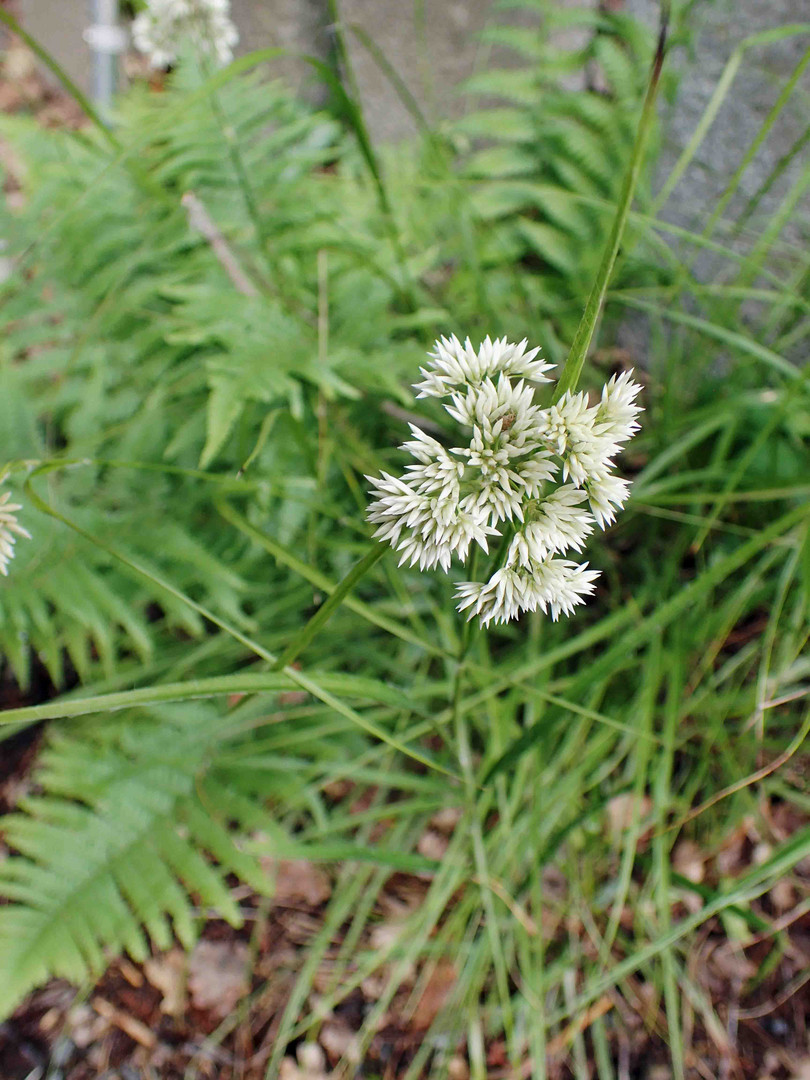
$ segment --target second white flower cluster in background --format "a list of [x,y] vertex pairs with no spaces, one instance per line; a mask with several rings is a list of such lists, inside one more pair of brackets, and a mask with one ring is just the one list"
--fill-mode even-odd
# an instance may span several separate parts
[[239,39],[239,34],[230,17],[230,0],[147,0],[147,7],[135,17],[132,27],[133,44],[141,52],[147,54],[152,68],[166,68],[175,62],[184,42],[189,42],[201,55],[210,58],[217,66],[224,66],[233,59],[233,50]]
[[372,481],[374,496],[368,519],[378,526],[374,536],[391,544],[410,565],[448,570],[454,555],[464,564],[474,543],[486,552],[508,532],[513,533],[501,562],[487,582],[461,582],[457,588],[458,607],[482,622],[509,622],[522,612],[540,609],[556,620],[562,612],[568,614],[592,592],[598,572],[563,556],[568,551],[579,553],[596,527],[605,529],[628,497],[629,482],[614,474],[615,458],[624,443],[638,430],[636,398],[641,388],[628,371],[610,380],[593,406],[586,393],[565,394],[548,409],[536,405],[534,384],[547,383],[550,366],[537,357],[538,349],[526,352],[527,340],[517,344],[487,338],[478,350],[452,336],[438,340],[417,386],[418,396],[440,398],[448,414],[467,432],[468,443],[450,448],[411,424],[412,438],[401,447],[414,459],[400,478],[386,473]]

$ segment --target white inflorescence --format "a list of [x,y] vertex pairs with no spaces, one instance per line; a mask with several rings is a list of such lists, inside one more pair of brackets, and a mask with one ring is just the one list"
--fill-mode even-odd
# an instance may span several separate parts
[[30,539],[30,534],[17,522],[16,513],[22,506],[10,502],[10,492],[6,491],[0,497],[0,574],[7,576],[8,572],[8,564],[14,555],[14,546],[17,536],[22,536]]
[[166,68],[176,60],[181,43],[187,39],[202,53],[210,57],[221,67],[233,59],[233,49],[239,39],[238,31],[229,17],[230,0],[147,0],[147,8],[135,17],[132,27],[133,43],[138,50],[148,55],[153,68]]
[[616,454],[639,428],[636,417],[643,410],[634,402],[641,388],[628,371],[610,380],[593,406],[586,393],[564,394],[557,403],[545,409],[534,403],[534,384],[547,383],[550,365],[537,358],[538,348],[527,352],[527,340],[517,344],[486,338],[478,350],[452,336],[438,340],[416,388],[419,397],[442,398],[445,410],[466,431],[467,445],[448,448],[412,423],[412,438],[401,447],[414,459],[401,478],[385,473],[371,480],[374,497],[367,516],[377,527],[374,536],[391,544],[403,561],[424,570],[438,566],[447,571],[454,555],[464,564],[474,543],[488,553],[492,539],[497,545],[508,528],[510,537],[502,563],[487,582],[461,582],[457,588],[458,610],[479,618],[482,624],[507,622],[538,607],[554,619],[569,613],[594,591],[598,572],[562,556],[568,551],[581,552],[591,532],[610,524],[628,496],[629,482],[613,474]]

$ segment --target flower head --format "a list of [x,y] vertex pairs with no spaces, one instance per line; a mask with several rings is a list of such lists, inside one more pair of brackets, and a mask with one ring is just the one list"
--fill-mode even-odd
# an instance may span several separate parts
[[10,503],[11,494],[7,491],[0,495],[0,574],[8,576],[8,565],[14,554],[14,547],[17,535],[30,539],[30,533],[17,523],[16,512],[23,508],[18,504]]
[[445,397],[458,387],[465,389],[478,386],[483,380],[501,374],[526,378],[536,382],[548,382],[545,373],[553,366],[536,359],[539,347],[526,353],[527,339],[517,344],[508,343],[506,338],[492,340],[487,336],[476,353],[468,337],[463,347],[455,335],[436,341],[433,353],[429,354],[431,361],[427,368],[420,369],[424,382],[414,385],[419,397]]
[[204,55],[210,56],[221,67],[233,59],[233,47],[238,43],[239,34],[229,16],[230,0],[147,0],[147,9],[137,15],[132,26],[133,43],[138,50],[148,55],[152,68],[166,68],[175,61],[182,42],[187,39]]
[[474,543],[487,552],[490,539],[508,534],[504,557],[487,582],[461,582],[457,588],[458,607],[485,624],[510,622],[523,611],[543,610],[555,620],[592,595],[599,572],[561,557],[569,550],[580,552],[596,527],[605,529],[628,497],[629,482],[613,474],[614,458],[639,427],[636,418],[642,409],[634,402],[641,388],[628,373],[612,377],[594,406],[586,393],[568,393],[547,409],[535,403],[535,384],[548,382],[549,367],[524,341],[518,344],[487,337],[476,352],[468,338],[463,345],[453,336],[438,340],[416,388],[419,397],[441,398],[445,411],[465,433],[465,444],[450,447],[411,424],[412,438],[401,447],[413,460],[401,478],[386,474],[371,480],[374,497],[367,516],[377,527],[375,536],[390,543],[401,555],[401,561],[427,569],[438,565],[448,572],[454,557],[464,564]]

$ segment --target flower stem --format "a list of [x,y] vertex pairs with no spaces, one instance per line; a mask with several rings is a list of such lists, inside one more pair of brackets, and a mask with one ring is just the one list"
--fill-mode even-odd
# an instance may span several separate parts
[[[466,663],[473,637],[474,626],[472,620],[467,620],[462,629],[453,680],[452,713],[458,759],[461,767],[470,826],[473,856],[477,880],[481,883],[481,896],[486,916],[485,925],[491,948],[497,986],[503,1009],[504,1027],[510,1039],[514,1028],[509,989],[509,977],[498,930],[497,916],[489,883],[491,879],[481,823],[488,811],[492,796],[491,789],[480,793],[476,778],[466,713],[462,706],[462,700]],[[476,580],[478,552],[475,548],[472,557],[470,579]]]

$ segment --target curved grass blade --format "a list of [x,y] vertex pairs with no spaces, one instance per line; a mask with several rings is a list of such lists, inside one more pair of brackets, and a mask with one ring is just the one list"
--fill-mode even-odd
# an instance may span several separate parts
[[642,167],[646,144],[655,116],[655,106],[666,49],[668,20],[668,5],[664,5],[658,41],[630,161],[601,263],[567,359],[552,398],[555,403],[566,391],[574,391],[578,383],[595,329],[627,222],[634,194]]
[[740,43],[730,57],[722,74],[693,134],[671,172],[654,203],[653,214],[657,214],[666,202],[691,162],[709,130],[730,90],[747,52],[760,45],[774,44],[788,37],[810,32],[810,23],[804,23],[772,28],[752,35]]
[[285,649],[274,665],[274,670],[280,670],[289,666],[317,635],[336,609],[341,605],[353,588],[380,559],[386,553],[383,544],[374,544],[370,550],[344,577],[333,592]]
[[[315,568],[305,563],[280,543],[254,526],[228,503],[217,501],[216,506],[218,511],[226,520],[267,551],[279,564],[287,567],[320,590],[332,595],[338,585]],[[393,636],[433,654],[448,657],[447,651],[420,637],[407,627],[375,611],[373,607],[347,594],[343,601],[346,607]]]
[[[278,658],[254,640],[176,587],[166,580],[143,567],[115,547],[100,540],[51,506],[37,494],[33,487],[33,480],[37,477],[63,468],[85,463],[57,461],[43,464],[36,468],[26,480],[25,489],[26,495],[41,512],[59,521],[97,547],[106,552],[138,575],[159,586],[235,639],[247,649],[273,667]],[[456,774],[438,763],[430,756],[421,751],[408,746],[357,712],[319,684],[317,680],[291,667],[287,667],[284,672],[293,682],[330,707],[370,735],[427,767],[458,779]]]
[[690,314],[644,300],[621,292],[614,298],[622,304],[665,318],[670,321],[686,326],[758,359],[791,380],[800,380],[806,377],[800,368],[786,360],[777,353],[739,332]]
[[[215,676],[84,697],[60,697],[43,704],[9,709],[0,712],[0,725],[20,723],[33,723],[53,719],[64,719],[93,713],[145,707],[173,702],[203,699],[241,694],[280,693],[298,684],[286,671],[265,673],[241,673],[225,676]],[[326,691],[339,693],[401,708],[403,697],[403,691],[376,680],[337,673],[323,673],[318,675],[318,685]]]

